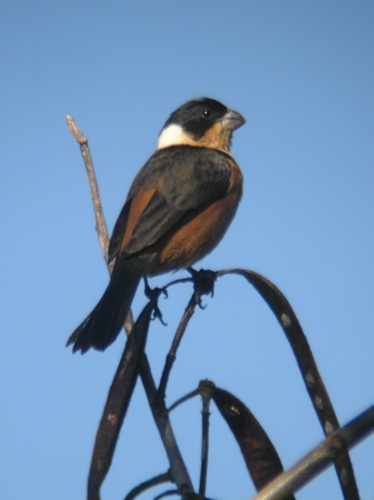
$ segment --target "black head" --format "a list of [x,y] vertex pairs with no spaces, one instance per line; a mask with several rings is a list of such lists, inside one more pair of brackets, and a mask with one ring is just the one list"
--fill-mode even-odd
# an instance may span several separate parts
[[187,132],[193,135],[197,140],[205,134],[206,130],[210,128],[213,124],[222,119],[228,110],[228,108],[220,102],[210,98],[202,98],[189,101],[172,113],[165,125],[165,127],[172,124],[180,125]]
[[165,124],[160,135],[159,144],[159,148],[173,145],[186,144],[197,145],[225,150],[229,149],[232,132],[246,121],[238,112],[229,109],[223,104],[216,100],[207,97],[189,101],[173,112]]

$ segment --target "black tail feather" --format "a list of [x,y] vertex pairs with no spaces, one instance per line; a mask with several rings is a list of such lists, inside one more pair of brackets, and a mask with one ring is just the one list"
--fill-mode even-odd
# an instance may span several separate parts
[[140,273],[125,261],[116,263],[108,286],[102,297],[96,306],[83,322],[79,325],[69,338],[66,345],[68,346],[73,344],[73,352],[80,351],[83,355],[90,347],[100,350],[105,350],[117,337],[125,321],[138,285],[141,278]]

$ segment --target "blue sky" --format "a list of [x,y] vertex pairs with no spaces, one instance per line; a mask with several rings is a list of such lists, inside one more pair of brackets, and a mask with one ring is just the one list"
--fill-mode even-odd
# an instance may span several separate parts
[[[0,496],[4,499],[83,499],[93,441],[109,385],[124,346],[121,338],[106,352],[74,356],[63,346],[68,336],[96,302],[107,284],[107,274],[97,241],[87,181],[78,148],[67,130],[64,117],[71,113],[89,139],[108,224],[111,231],[134,175],[154,150],[158,134],[169,113],[189,98],[207,95],[218,99],[245,115],[248,123],[235,133],[233,152],[245,175],[245,192],[239,211],[222,244],[200,264],[206,268],[247,267],[265,275],[285,292],[303,326],[341,423],[345,423],[373,403],[374,237],[373,99],[374,5],[369,1],[293,1],[87,2],[30,2],[14,0],[1,4],[0,61],[1,65],[0,190],[2,249],[0,299],[1,436],[2,446]],[[196,313],[179,352],[167,396],[170,403],[207,377],[244,400],[267,430],[287,468],[323,438],[289,348],[273,316],[255,292],[238,277],[218,281],[214,299],[206,298],[207,308]],[[132,486],[167,469],[167,462],[149,414],[142,387],[138,384],[111,470],[103,487],[103,499],[121,499]],[[213,410],[208,495],[220,499],[241,500],[254,494],[233,439],[217,413]],[[191,291],[183,286],[161,303],[168,328],[154,322],[146,350],[157,378],[176,325]],[[196,400],[172,415],[181,448],[196,484],[198,476],[200,404]],[[374,439],[368,439],[351,453],[363,500],[373,498]],[[342,498],[332,469],[299,493],[298,499]],[[140,288],[134,306],[138,312],[145,300]],[[152,282],[161,285],[172,277],[166,275]]]

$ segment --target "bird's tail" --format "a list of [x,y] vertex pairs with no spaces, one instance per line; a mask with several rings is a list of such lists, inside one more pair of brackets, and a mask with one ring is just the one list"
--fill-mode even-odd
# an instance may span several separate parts
[[118,261],[115,266],[108,286],[102,297],[96,306],[81,324],[76,329],[68,339],[66,346],[73,344],[73,353],[80,350],[82,354],[92,347],[98,350],[105,350],[117,337],[125,321],[138,285],[142,275],[129,262],[123,261]]

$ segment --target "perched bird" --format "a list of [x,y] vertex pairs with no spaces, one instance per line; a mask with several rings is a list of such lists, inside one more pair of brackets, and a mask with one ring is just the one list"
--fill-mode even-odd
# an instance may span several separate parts
[[211,251],[221,240],[234,216],[241,198],[243,181],[240,169],[230,153],[232,132],[246,122],[238,112],[229,109],[218,101],[208,98],[190,100],[172,113],[161,131],[156,150],[136,176],[114,228],[109,247],[109,261],[116,260],[109,284],[98,304],[67,340],[67,345],[73,344],[73,351],[85,352],[91,347],[103,351],[116,339],[125,321],[141,277],[152,276],[182,268],[188,268]]

